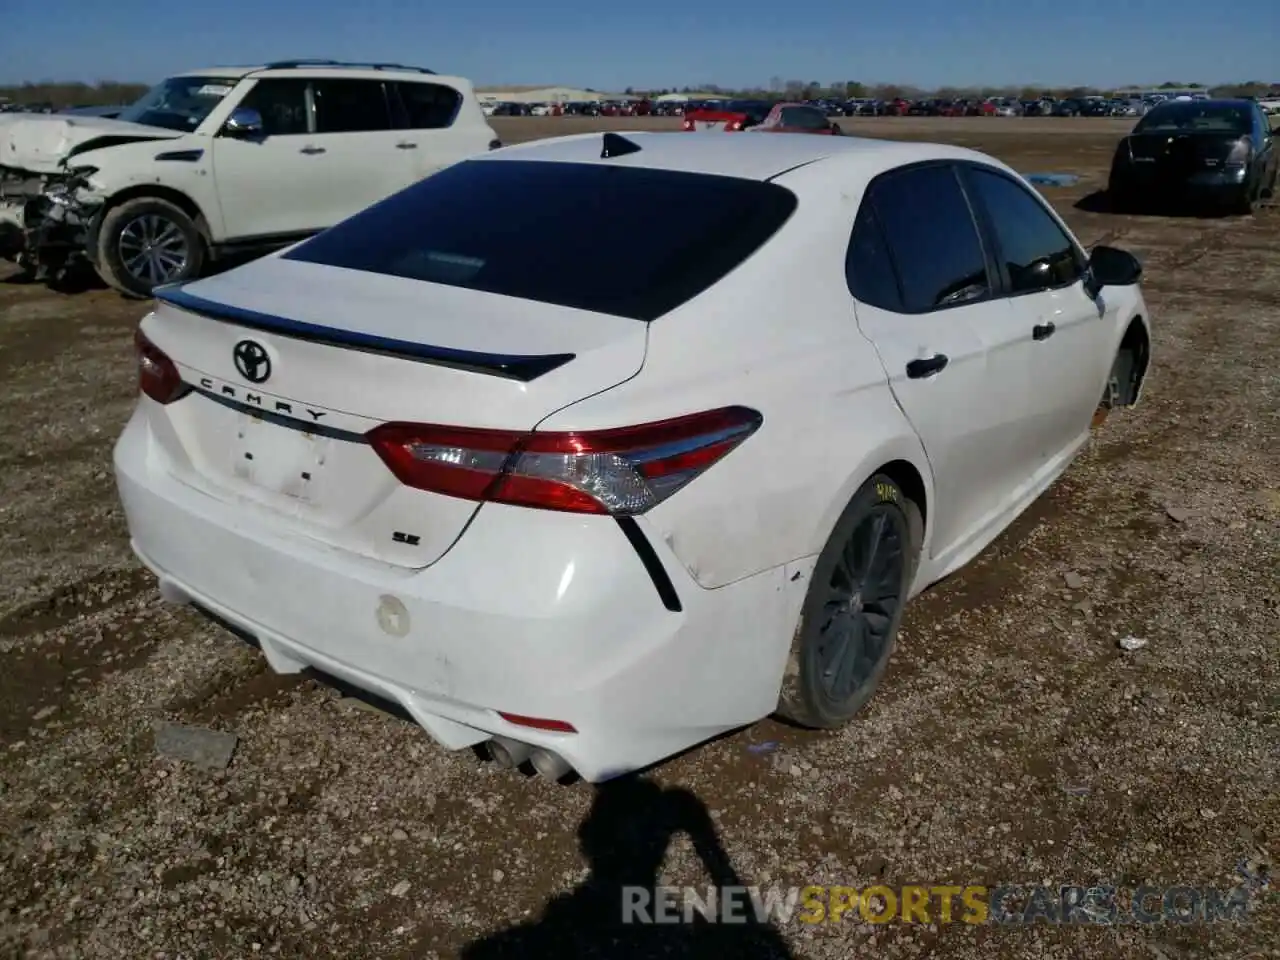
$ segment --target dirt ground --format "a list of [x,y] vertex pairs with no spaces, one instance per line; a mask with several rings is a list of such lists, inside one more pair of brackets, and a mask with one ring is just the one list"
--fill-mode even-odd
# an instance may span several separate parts
[[[990,151],[1025,172],[1077,172],[1082,182],[1047,193],[1088,245],[1106,239],[1143,257],[1156,354],[1142,407],[1112,417],[1070,472],[968,569],[915,602],[888,677],[866,712],[837,734],[801,733],[768,721],[666,762],[645,779],[604,788],[553,785],[436,748],[420,730],[312,679],[274,677],[257,652],[188,610],[164,606],[130,553],[110,470],[110,450],[135,398],[131,330],[146,307],[100,289],[74,295],[0,282],[0,812],[0,957],[155,958],[549,956],[735,955],[846,958],[874,951],[893,957],[1280,957],[1280,905],[1266,875],[1280,836],[1280,211],[1220,220],[1113,216],[1075,206],[1100,187],[1122,120],[846,120],[848,133],[955,141]],[[747,884],[1091,884],[1217,887],[1251,884],[1254,910],[1246,922],[1135,927],[943,925],[791,922],[729,938],[729,929],[649,928],[630,954],[611,939],[620,882],[653,884],[655,870],[665,883],[703,885],[732,876]],[[199,724],[240,737],[229,768],[212,773],[156,755],[154,721]],[[584,129],[654,127],[652,122],[513,119],[494,123],[507,141]],[[1148,642],[1134,653],[1117,647],[1129,635]],[[573,948],[547,945],[572,932]]]

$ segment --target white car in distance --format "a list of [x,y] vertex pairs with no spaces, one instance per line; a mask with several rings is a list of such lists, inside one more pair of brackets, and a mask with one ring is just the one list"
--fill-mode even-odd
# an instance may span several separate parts
[[0,254],[23,264],[34,274],[55,277],[74,260],[88,260],[107,283],[125,293],[146,296],[158,285],[193,279],[218,257],[280,248],[328,227],[448,165],[500,145],[468,80],[401,65],[294,60],[254,68],[220,67],[169,77],[113,119],[65,115],[6,117],[0,124]]
[[499,762],[600,782],[776,712],[810,727],[838,727],[866,702],[886,668],[907,599],[972,559],[1059,476],[1086,442],[1097,411],[1138,403],[1151,349],[1137,259],[1111,247],[1086,252],[1051,208],[1021,176],[987,155],[951,146],[821,137],[710,138],[634,133],[574,136],[520,145],[454,165],[296,247],[210,278],[164,290],[137,333],[142,397],[115,449],[115,469],[134,549],[171,600],[193,603],[254,637],[276,671],[315,669],[399,703],[446,748],[488,743]]

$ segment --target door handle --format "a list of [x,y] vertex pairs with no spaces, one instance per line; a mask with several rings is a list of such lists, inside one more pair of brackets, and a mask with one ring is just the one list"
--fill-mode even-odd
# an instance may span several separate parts
[[917,379],[928,377],[940,371],[947,366],[949,359],[946,355],[936,353],[933,357],[910,360],[906,365],[906,371],[908,378]]
[[1056,327],[1053,322],[1048,322],[1044,324],[1038,324],[1033,327],[1032,335],[1034,340],[1039,341],[1047,339],[1054,334]]
[[300,149],[299,153],[310,155],[326,153],[326,148],[307,145]]
[[399,149],[416,149],[418,145],[413,142],[400,142],[395,145]]

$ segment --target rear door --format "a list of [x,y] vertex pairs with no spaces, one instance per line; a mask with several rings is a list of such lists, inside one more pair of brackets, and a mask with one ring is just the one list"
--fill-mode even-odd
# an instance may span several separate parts
[[1085,292],[1086,257],[1050,213],[1039,196],[1000,170],[968,163],[961,168],[972,202],[984,213],[1003,288],[1008,292],[1010,309],[1021,328],[1013,330],[1028,362],[1034,387],[1026,412],[1029,442],[1035,446],[1041,466],[1075,445],[1086,432],[1099,401],[1112,360],[1110,338],[1116,324],[1107,321],[1105,305]]
[[1026,333],[1002,294],[956,171],[951,164],[927,164],[877,177],[867,192],[859,212],[848,257],[848,272],[861,330],[876,345],[898,403],[922,440],[935,480],[933,553],[936,557],[965,542],[1003,508],[1033,467],[1026,451],[1024,411],[1032,390]]
[[317,78],[311,81],[315,117],[315,132],[311,140],[313,148],[324,151],[333,178],[327,195],[321,204],[325,226],[329,226],[390,195],[417,179],[412,151],[400,148],[405,136],[393,124],[387,83],[378,79]]
[[394,98],[399,134],[396,139],[396,148],[405,153],[412,182],[418,180],[467,157],[487,150],[493,133],[486,125],[472,124],[460,126],[455,123],[463,103],[462,93],[447,84],[413,81],[400,81],[389,85]]

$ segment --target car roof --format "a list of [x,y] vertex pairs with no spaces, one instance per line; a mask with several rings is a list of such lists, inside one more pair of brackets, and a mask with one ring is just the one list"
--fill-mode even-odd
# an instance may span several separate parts
[[204,69],[190,70],[171,75],[175,77],[197,76],[202,77],[239,78],[263,68],[250,66],[238,67],[221,66]]
[[1254,105],[1254,101],[1244,98],[1195,98],[1189,97],[1185,99],[1170,99],[1162,101],[1157,108],[1167,106],[1176,106],[1190,103],[1198,107],[1247,108]]
[[793,169],[821,161],[840,167],[842,175],[869,179],[879,173],[904,164],[933,159],[966,159],[1003,165],[974,150],[949,145],[852,137],[789,136],[783,137],[754,136],[747,133],[670,133],[629,131],[619,135],[641,149],[633,152],[602,159],[603,135],[597,132],[515,144],[476,158],[485,162],[524,160],[582,163],[599,163],[766,180]]
[[176,77],[197,77],[241,79],[251,75],[268,74],[275,76],[338,77],[368,79],[372,78],[386,79],[389,74],[401,79],[414,78],[424,82],[458,83],[461,78],[427,72],[420,68],[410,66],[347,64],[340,62],[319,62],[287,61],[280,64],[264,64],[243,66],[220,66],[183,71],[169,76]]

